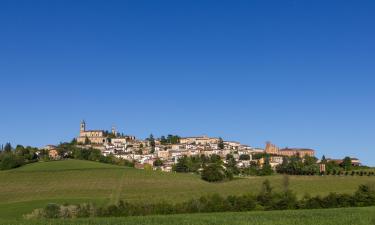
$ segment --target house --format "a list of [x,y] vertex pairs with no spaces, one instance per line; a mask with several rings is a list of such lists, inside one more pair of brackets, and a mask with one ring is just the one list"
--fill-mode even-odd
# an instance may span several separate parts
[[50,159],[57,160],[61,158],[58,153],[57,149],[51,149],[48,151],[48,155]]
[[197,137],[186,137],[180,138],[180,143],[183,144],[188,144],[205,145],[217,143],[219,142],[219,138],[211,138],[207,136],[199,136]]
[[50,150],[58,148],[54,145],[46,145],[46,146],[41,149],[43,149],[49,151]]
[[[334,161],[336,164],[341,166],[342,165],[344,160],[342,159],[332,159],[328,158],[327,161],[328,162]],[[361,164],[360,160],[357,158],[351,158],[352,166],[360,166]]]
[[169,151],[167,150],[163,151],[159,150],[157,153],[157,157],[163,159],[164,159],[164,160],[169,158]]
[[287,157],[293,156],[297,156],[297,155],[302,158],[306,156],[306,155],[309,156],[314,157],[315,155],[315,150],[303,148],[284,148],[279,151],[279,155],[284,156],[289,156]]
[[224,141],[224,145],[226,149],[231,149],[236,150],[241,146],[240,142],[230,141]]

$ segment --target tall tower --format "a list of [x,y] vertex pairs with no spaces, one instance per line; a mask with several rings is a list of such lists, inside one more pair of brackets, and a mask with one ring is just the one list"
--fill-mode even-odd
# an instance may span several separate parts
[[114,126],[112,126],[112,133],[114,136],[118,136],[117,135],[116,127]]
[[82,133],[86,131],[86,124],[84,120],[82,120],[82,122],[80,124],[80,133]]

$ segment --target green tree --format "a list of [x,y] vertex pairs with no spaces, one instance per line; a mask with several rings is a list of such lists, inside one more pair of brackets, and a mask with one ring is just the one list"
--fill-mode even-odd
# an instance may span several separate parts
[[154,166],[157,167],[163,166],[163,161],[161,159],[157,158],[153,163]]
[[273,170],[269,162],[269,158],[267,157],[265,160],[265,162],[262,167],[258,172],[258,175],[261,176],[268,176],[273,174]]
[[224,142],[222,138],[221,137],[219,138],[218,147],[220,149],[224,149]]
[[273,201],[273,189],[270,184],[270,182],[267,178],[262,184],[261,190],[257,197],[258,202],[266,209],[270,209],[272,207]]
[[[227,158],[227,162],[226,166],[228,171],[233,174],[238,175],[240,172],[237,166],[237,165],[236,161],[233,156],[231,158],[230,156],[228,160]],[[229,155],[228,153],[227,157]]]
[[150,154],[151,153],[152,155],[155,151],[155,145],[156,147],[155,140],[153,134],[150,134],[149,139],[148,137],[149,144],[151,148]]
[[0,170],[7,170],[15,168],[22,166],[25,162],[23,157],[21,156],[19,156],[12,152],[5,152],[0,155]]
[[190,172],[189,169],[188,162],[189,160],[187,156],[182,156],[184,157],[180,157],[177,162],[174,169],[176,172],[185,173]]
[[342,167],[345,168],[343,169],[347,171],[351,170],[352,166],[352,161],[350,157],[345,157],[343,160]]
[[241,154],[243,155],[240,155],[239,159],[242,160],[250,160],[250,155],[246,154]]
[[160,141],[160,142],[162,145],[166,145],[167,143],[167,138],[166,140],[165,136],[161,136]]
[[169,134],[167,138],[167,142],[170,144],[176,144],[180,143],[180,137],[176,135],[173,135]]
[[11,152],[12,151],[12,147],[10,143],[9,142],[5,144],[4,149],[5,152]]
[[87,136],[86,135],[84,143],[85,145],[89,145],[91,142]]
[[222,161],[220,156],[216,154],[212,154],[210,157],[210,161],[211,163],[215,163],[221,165],[223,164],[223,161]]
[[201,176],[202,179],[207,181],[210,182],[216,182],[224,180],[226,178],[226,174],[224,168],[220,165],[215,163],[211,163],[205,166],[204,167]]

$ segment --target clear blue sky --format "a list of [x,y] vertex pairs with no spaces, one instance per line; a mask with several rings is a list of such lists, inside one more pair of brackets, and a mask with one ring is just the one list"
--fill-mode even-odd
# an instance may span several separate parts
[[110,129],[114,123],[122,132],[144,138],[151,133],[158,136],[171,133],[185,136],[205,134],[242,142],[257,147],[264,147],[265,141],[271,141],[281,147],[307,147],[317,149],[319,158],[323,153],[328,157],[356,156],[368,164],[375,165],[375,2],[371,0],[355,1],[306,0],[208,1],[141,1],[32,1],[2,0],[0,4],[0,143],[6,143],[41,146],[70,140],[78,134],[79,122],[84,118],[91,129]]

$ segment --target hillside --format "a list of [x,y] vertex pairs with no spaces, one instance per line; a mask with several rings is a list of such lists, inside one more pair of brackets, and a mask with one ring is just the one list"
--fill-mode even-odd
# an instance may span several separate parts
[[[229,182],[213,184],[202,181],[196,174],[184,174],[152,172],[87,161],[71,160],[43,162],[32,164],[13,170],[0,172],[0,217],[5,218],[19,217],[35,208],[42,207],[51,202],[58,203],[66,203],[92,202],[99,204],[113,203],[121,199],[132,201],[158,201],[163,200],[176,202],[211,193],[219,193],[223,195],[237,195],[249,192],[258,192],[261,184],[266,177],[255,177],[239,179]],[[290,178],[290,186],[300,197],[307,193],[314,195],[324,195],[332,192],[351,193],[355,191],[359,184],[375,182],[374,177],[332,177],[319,177],[295,176]],[[276,190],[281,189],[282,176],[267,177]]]

